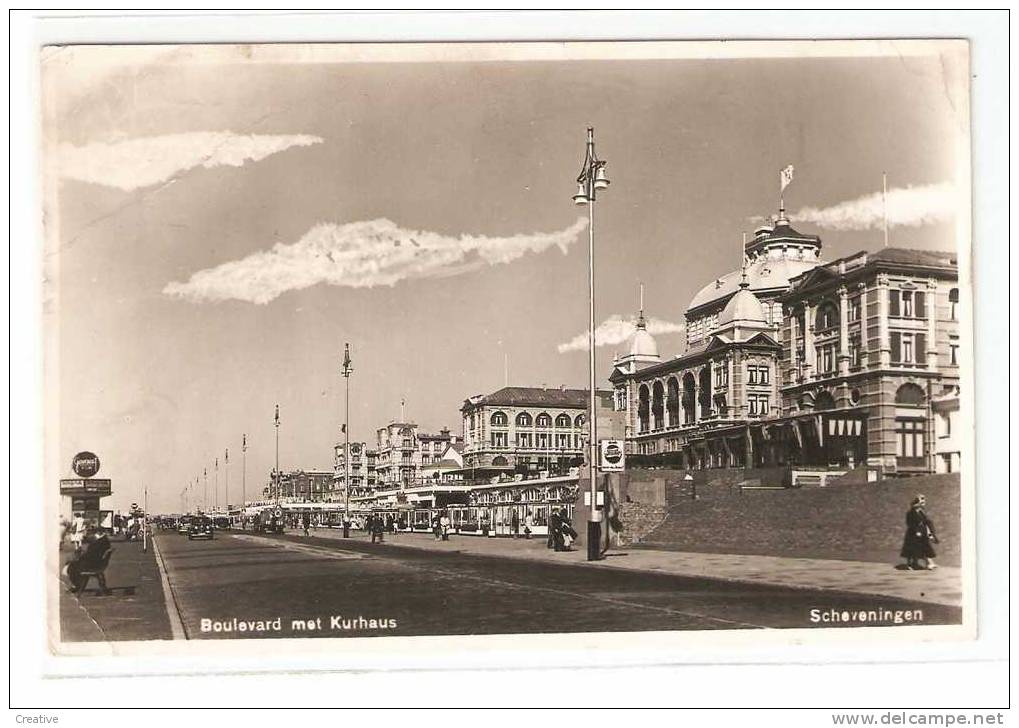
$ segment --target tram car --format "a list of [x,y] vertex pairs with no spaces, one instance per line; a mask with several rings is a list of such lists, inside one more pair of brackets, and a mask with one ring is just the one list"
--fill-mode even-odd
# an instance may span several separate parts
[[271,533],[282,534],[284,531],[284,517],[283,510],[279,508],[265,508],[256,515],[254,522],[254,531],[257,533]]

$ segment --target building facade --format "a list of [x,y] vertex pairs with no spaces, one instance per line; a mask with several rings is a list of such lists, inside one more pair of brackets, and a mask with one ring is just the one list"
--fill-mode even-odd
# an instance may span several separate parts
[[[305,502],[321,502],[329,500],[329,495],[333,487],[333,472],[324,470],[307,470],[300,469],[281,473],[278,482],[279,496],[282,500]],[[263,489],[263,493],[266,498],[273,500],[277,498],[277,480],[273,471],[270,476],[268,485]]]
[[[586,424],[589,390],[581,389],[522,387],[506,387],[487,395],[479,395],[466,399],[462,406],[464,471],[471,472],[472,479],[502,474],[543,472],[564,474],[583,461],[586,438]],[[600,391],[597,396],[611,404],[612,392]]]
[[745,246],[744,267],[702,288],[686,310],[687,348],[681,355],[663,361],[640,313],[628,355],[616,358],[611,376],[615,409],[624,414],[627,446],[636,463],[686,468],[792,466],[851,469],[865,464],[898,475],[958,468],[958,451],[953,440],[936,434],[952,427],[952,407],[958,408],[958,265],[953,254],[895,248],[859,253],[828,263],[820,262],[821,238],[797,233],[782,212],[774,227],[762,227]]
[[349,470],[347,464],[347,443],[341,442],[334,445],[334,471],[332,489],[329,499],[337,502],[344,501],[346,497],[346,478],[349,472],[350,496],[364,495],[372,492],[377,486],[375,469],[377,453],[364,442],[349,442]]
[[422,479],[421,469],[424,464],[432,464],[441,460],[446,448],[457,441],[448,428],[442,428],[439,434],[418,433],[418,424],[407,422],[391,422],[387,426],[378,429],[375,456],[375,487],[380,489],[405,488],[417,483]]

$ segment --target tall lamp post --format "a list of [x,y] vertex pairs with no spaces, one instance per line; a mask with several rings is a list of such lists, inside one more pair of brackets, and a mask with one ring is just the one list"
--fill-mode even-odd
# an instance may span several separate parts
[[247,448],[246,439],[246,432],[242,436],[242,490],[241,509],[245,508],[246,504],[246,452]]
[[596,419],[596,367],[595,344],[595,287],[594,264],[594,209],[597,191],[606,189],[610,184],[604,170],[606,162],[598,159],[595,152],[593,127],[588,127],[585,159],[580,173],[577,178],[578,188],[573,200],[578,205],[587,205],[589,216],[589,327],[588,335],[589,365],[588,461],[588,471],[590,483],[590,506],[587,531],[587,560],[598,560],[600,556],[601,522],[602,516],[597,504],[597,461],[598,449]]
[[218,498],[218,456],[216,456],[214,460],[214,498],[213,502],[214,506],[214,512],[218,511],[219,507]]
[[276,496],[276,504],[279,505],[280,499],[281,480],[279,470],[279,428],[280,424],[279,407],[277,403],[275,406],[274,424],[275,432],[275,469],[274,473],[276,482],[275,486]]
[[[345,380],[345,406],[344,431],[345,436],[344,455],[344,471],[345,521],[349,521],[350,475],[349,422],[349,378],[353,371],[350,354],[349,341],[345,345],[341,373]],[[344,534],[349,534],[345,527]]]
[[229,451],[227,447],[224,455],[225,475],[224,498],[224,507],[229,517]]

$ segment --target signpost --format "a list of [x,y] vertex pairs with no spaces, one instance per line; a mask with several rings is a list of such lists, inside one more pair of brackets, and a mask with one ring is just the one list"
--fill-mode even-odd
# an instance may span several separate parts
[[616,439],[603,439],[599,441],[599,468],[601,472],[623,472],[625,469],[625,456],[624,441]]

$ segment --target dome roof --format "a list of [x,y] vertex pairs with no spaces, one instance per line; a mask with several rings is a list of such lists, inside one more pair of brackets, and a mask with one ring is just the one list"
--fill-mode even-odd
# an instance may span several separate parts
[[748,322],[766,324],[766,316],[761,302],[747,287],[743,287],[729,300],[719,317],[718,322],[719,327],[725,326],[734,322]]
[[[786,258],[773,258],[762,256],[753,261],[747,268],[748,283],[751,291],[775,290],[788,288],[791,279],[821,264],[821,260],[813,256],[804,259]],[[738,290],[741,281],[742,271],[736,269],[703,287],[694,297],[688,307],[688,311],[728,297]]]
[[657,345],[654,338],[640,322],[632,338],[629,352],[629,356],[652,357],[657,358],[659,355]]

